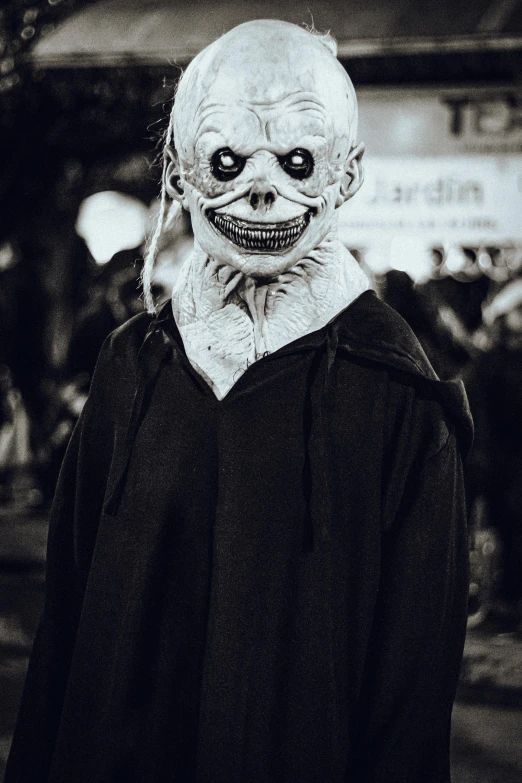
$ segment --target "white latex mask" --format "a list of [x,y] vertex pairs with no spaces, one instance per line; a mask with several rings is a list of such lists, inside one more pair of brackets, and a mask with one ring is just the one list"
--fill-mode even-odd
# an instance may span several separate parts
[[367,280],[337,238],[336,208],[357,192],[362,182],[362,144],[356,146],[357,108],[354,90],[349,78],[324,40],[297,26],[278,21],[264,20],[238,26],[195,57],[180,81],[174,107],[174,148],[166,148],[170,159],[166,176],[167,193],[190,211],[196,249],[191,263],[183,270],[173,297],[173,307],[189,359],[222,398],[252,361],[327,323],[367,287]]
[[357,109],[354,90],[344,70],[322,41],[303,29],[287,23],[267,20],[242,24],[207,48],[192,62],[183,77],[176,96],[174,134],[179,170],[174,160],[170,172],[170,194],[181,199],[190,212],[196,241],[206,254],[252,277],[271,278],[288,270],[322,242],[334,226],[334,209],[358,189],[362,176],[359,164],[363,149],[354,145],[357,122]]

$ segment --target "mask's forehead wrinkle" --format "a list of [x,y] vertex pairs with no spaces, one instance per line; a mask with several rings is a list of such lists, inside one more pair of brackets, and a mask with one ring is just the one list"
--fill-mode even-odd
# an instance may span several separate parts
[[[257,106],[272,106],[275,102],[273,98],[267,99],[257,99],[251,98],[241,98],[239,102]],[[298,88],[277,98],[276,101],[280,103],[287,101],[291,101],[292,98],[297,97],[299,100],[305,94],[303,90]],[[305,93],[308,95],[315,97],[313,93]]]
[[242,108],[248,112],[251,117],[253,117],[257,123],[259,127],[259,129],[263,130],[266,124],[262,118],[256,110],[251,106],[245,103],[242,103]]
[[208,125],[206,124],[209,119],[218,115],[222,112],[222,105],[215,103],[213,103],[201,109],[196,115],[197,123],[195,129],[195,136],[196,140],[200,136],[202,132],[207,132],[210,130],[219,130],[219,125],[217,122],[214,128],[212,124]]
[[291,93],[284,95],[274,101],[263,101],[243,100],[244,105],[258,106],[263,110],[281,113],[288,108],[292,108],[298,105],[311,108],[315,108],[319,107],[323,112],[326,108],[324,103],[321,99],[318,94],[311,91],[296,90]]
[[[355,95],[349,78],[341,65],[322,43],[304,29],[286,23],[263,20],[239,25],[205,50],[193,60],[181,81],[175,108],[175,136],[189,158],[193,156],[198,136],[210,128],[218,132],[222,122],[227,136],[241,140],[246,136],[241,124],[246,121],[249,127],[273,142],[284,127],[284,115],[295,115],[290,124],[294,130],[298,124],[296,115],[303,118],[304,134],[327,133],[330,138],[329,148],[338,147],[338,140],[344,138],[349,149],[355,142],[357,111]],[[310,129],[309,118],[324,127]]]
[[[236,103],[223,103],[212,100],[209,104],[201,104],[196,119],[195,134],[196,140],[202,133],[211,130],[219,131],[219,116],[228,126],[230,118],[236,119],[239,125],[241,121],[240,112],[247,112],[255,118],[260,129],[267,130],[274,119],[278,120],[295,113],[300,114],[305,113],[320,122],[326,124],[328,118],[326,108],[318,96],[308,92],[295,91],[277,102],[254,102],[243,99]],[[210,118],[215,118],[211,129],[207,122]]]
[[255,110],[247,105],[213,103],[208,106],[205,106],[198,119],[194,135],[195,143],[205,134],[210,132],[230,134],[231,129],[237,128],[237,136],[240,132],[239,129],[246,125],[252,129],[252,124],[248,121],[254,119],[256,127],[262,130],[264,126],[264,121]]

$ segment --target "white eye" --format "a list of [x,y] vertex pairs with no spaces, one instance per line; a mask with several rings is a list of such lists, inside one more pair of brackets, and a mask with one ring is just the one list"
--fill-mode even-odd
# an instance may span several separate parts
[[305,160],[304,156],[300,153],[297,153],[293,154],[290,160],[292,166],[296,167],[300,167],[305,165]]
[[235,164],[235,162],[231,155],[227,155],[225,154],[221,156],[220,163],[223,168],[232,168]]

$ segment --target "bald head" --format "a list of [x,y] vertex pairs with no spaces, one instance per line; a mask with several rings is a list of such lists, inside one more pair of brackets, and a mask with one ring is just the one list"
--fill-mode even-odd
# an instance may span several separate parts
[[277,20],[259,20],[245,23],[235,28],[206,48],[192,61],[179,83],[174,112],[174,136],[178,153],[189,163],[193,155],[194,136],[204,113],[208,113],[213,105],[235,107],[239,105],[269,111],[299,95],[319,102],[333,139],[345,138],[353,147],[357,130],[357,104],[352,83],[335,56],[335,44],[329,36],[320,36],[295,25]]

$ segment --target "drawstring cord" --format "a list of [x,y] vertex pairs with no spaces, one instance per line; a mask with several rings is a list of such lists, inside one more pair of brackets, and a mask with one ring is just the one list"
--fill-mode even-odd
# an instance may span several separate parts
[[[313,552],[317,527],[314,523],[314,517],[318,517],[319,529],[326,532],[331,514],[331,502],[328,475],[329,468],[328,449],[328,425],[327,421],[329,390],[331,382],[331,371],[335,360],[338,344],[338,334],[335,324],[330,324],[327,329],[326,339],[322,350],[317,350],[312,360],[308,374],[303,420],[303,429],[305,448],[305,453],[302,480],[305,503],[305,512],[303,524],[303,552]],[[321,380],[317,381],[322,364],[324,368],[324,372]],[[320,388],[316,389],[319,382]]]
[[145,416],[159,375],[165,363],[172,354],[172,346],[167,336],[161,328],[158,320],[153,320],[150,324],[138,354],[137,365],[137,384],[131,413],[123,447],[123,465],[105,507],[105,512],[111,516],[115,516],[118,511],[124,491],[135,439],[140,426]]

